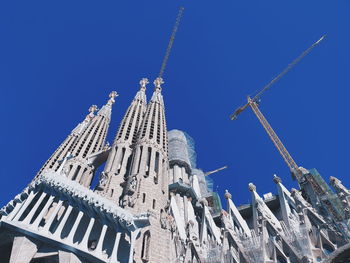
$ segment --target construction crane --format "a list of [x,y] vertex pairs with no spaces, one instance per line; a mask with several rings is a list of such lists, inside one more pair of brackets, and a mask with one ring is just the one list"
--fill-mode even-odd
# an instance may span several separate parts
[[298,166],[275,132],[262,113],[259,109],[260,97],[265,92],[291,69],[315,47],[325,38],[324,34],[320,39],[313,44],[291,63],[259,92],[252,98],[248,96],[247,99],[247,103],[243,106],[235,110],[235,112],[230,116],[231,120],[236,120],[238,115],[246,109],[250,107],[260,122],[288,166],[293,176],[297,180],[303,191],[307,191],[303,186],[305,183],[309,185],[320,199],[321,202],[332,215],[335,220],[342,220],[343,216],[341,209],[341,204],[336,200],[336,196],[330,193],[331,191],[327,185],[316,181],[316,177],[312,176],[303,177],[303,173],[302,168]]
[[224,167],[219,168],[212,171],[206,172],[205,171],[204,176],[206,176],[216,173],[220,171],[228,168],[228,166],[224,166]]
[[184,8],[182,5],[179,9],[174,26],[173,27],[172,33],[166,50],[165,55],[162,62],[160,71],[158,77],[161,78],[162,78],[168,62],[171,51],[176,35],[177,32],[183,15],[184,9]]
[[296,163],[283,144],[275,132],[262,113],[259,109],[259,104],[261,95],[269,89],[275,83],[280,79],[299,62],[314,48],[325,38],[325,34],[321,38],[314,43],[307,49],[303,52],[294,60],[278,75],[271,81],[259,92],[252,98],[248,96],[247,99],[247,103],[243,106],[236,109],[234,113],[230,116],[231,120],[236,120],[239,114],[249,107],[251,108],[272,141],[288,166],[290,170],[299,182],[300,176],[299,167]]

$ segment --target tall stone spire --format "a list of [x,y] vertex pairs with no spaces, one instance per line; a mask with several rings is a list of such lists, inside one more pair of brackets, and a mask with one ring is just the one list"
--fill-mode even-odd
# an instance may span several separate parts
[[[151,99],[147,107],[145,115],[141,126],[139,132],[134,151],[132,165],[127,184],[124,190],[123,206],[129,207],[138,210],[142,209],[146,206],[152,207],[160,193],[165,196],[167,191],[168,180],[163,171],[166,169],[168,160],[167,153],[167,132],[165,120],[164,105],[163,98],[161,92],[161,85],[163,81],[160,77],[154,81],[155,89]],[[146,196],[145,198],[141,197]]]
[[87,128],[85,128],[81,135],[75,143],[73,148],[70,152],[72,158],[67,161],[63,169],[66,176],[70,179],[78,182],[87,187],[89,187],[94,174],[95,168],[92,156],[102,150],[105,145],[105,141],[110,122],[112,106],[113,105],[118,94],[113,90],[109,95],[110,98],[106,104],[98,111],[96,116],[91,120]]
[[[163,82],[162,78],[158,78],[154,81],[155,89],[151,99],[147,106],[146,112],[141,126],[139,132],[135,146],[132,159],[132,164],[126,185],[121,200],[121,206],[136,213],[147,211],[151,214],[149,227],[143,229],[141,236],[135,243],[135,258],[151,262],[169,262],[169,256],[167,240],[169,233],[166,229],[165,225],[161,223],[164,219],[168,198],[168,152],[167,131],[165,117],[163,98],[161,92],[161,86]],[[161,253],[152,253],[150,254],[148,250],[156,249],[161,244],[162,249]]]
[[62,161],[70,152],[76,150],[77,142],[84,132],[89,125],[91,121],[95,116],[94,112],[98,109],[96,105],[92,105],[89,109],[89,113],[84,120],[84,121],[78,124],[56,150],[40,169],[35,177],[36,178],[40,176],[45,169],[51,169],[56,171],[60,168],[63,163]]
[[96,191],[110,199],[115,200],[118,202],[123,190],[120,184],[124,182],[124,176],[126,173],[127,169],[130,165],[133,144],[136,142],[138,132],[146,109],[146,85],[149,83],[147,78],[143,78],[140,82],[140,89],[135,96],[133,100],[128,108],[120,125],[110,152],[104,169],[100,177],[100,182],[96,189]]

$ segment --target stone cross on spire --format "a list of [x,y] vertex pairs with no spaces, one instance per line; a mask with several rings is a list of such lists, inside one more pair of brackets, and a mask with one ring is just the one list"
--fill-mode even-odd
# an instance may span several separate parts
[[111,105],[115,103],[115,99],[114,98],[120,95],[115,91],[112,91],[109,95],[110,98],[107,104],[111,106]]
[[161,86],[164,82],[162,78],[161,77],[157,77],[159,78],[156,78],[154,82],[155,88],[155,90],[157,90],[161,91]]
[[142,78],[139,83],[141,85],[141,89],[144,90],[146,90],[146,85],[150,83],[149,82],[147,78]]
[[94,116],[95,111],[99,110],[98,109],[97,105],[91,105],[88,110],[89,112],[89,113],[86,117],[84,121],[85,122],[87,122],[91,120]]

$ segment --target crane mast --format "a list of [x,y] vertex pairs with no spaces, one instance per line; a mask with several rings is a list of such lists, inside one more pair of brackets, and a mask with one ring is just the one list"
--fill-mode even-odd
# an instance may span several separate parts
[[299,167],[296,163],[275,132],[258,107],[258,104],[249,97],[248,98],[248,104],[260,122],[270,138],[281,155],[289,168],[292,174],[299,179],[298,177],[299,177],[298,173]]

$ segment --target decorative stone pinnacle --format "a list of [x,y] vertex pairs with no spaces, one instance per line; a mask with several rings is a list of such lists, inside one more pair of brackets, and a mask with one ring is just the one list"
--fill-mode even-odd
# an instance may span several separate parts
[[254,192],[252,191],[256,191],[256,187],[253,183],[249,183],[248,185],[249,191]]
[[109,98],[111,99],[109,99],[107,104],[110,105],[114,104],[115,103],[115,99],[114,98],[120,95],[115,91],[113,91],[109,94]]
[[91,105],[89,109],[89,112],[93,114],[96,110],[97,112],[97,108],[98,109],[96,105]]
[[342,182],[338,179],[336,177],[330,176],[329,181],[330,179],[330,183],[334,186],[336,184],[341,184]]
[[164,82],[162,78],[160,77],[158,77],[154,82],[155,88],[159,90],[161,90],[161,86]]
[[149,82],[148,78],[142,78],[139,83],[141,85],[141,89],[144,90],[146,89],[146,85],[150,83]]
[[282,183],[282,181],[280,177],[278,177],[275,173],[274,176],[273,180],[276,184],[281,183]]
[[290,191],[292,196],[293,196],[298,192],[296,191],[299,191],[294,188],[292,188],[291,191]]
[[231,199],[232,197],[232,195],[227,191],[229,190],[225,190],[225,194],[224,195],[225,199]]

